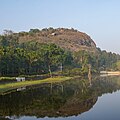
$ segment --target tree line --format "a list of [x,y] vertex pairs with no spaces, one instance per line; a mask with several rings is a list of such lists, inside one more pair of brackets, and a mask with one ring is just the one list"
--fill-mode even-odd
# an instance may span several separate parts
[[70,74],[78,73],[80,74],[84,73],[83,74],[88,72],[88,65],[90,64],[92,67],[92,72],[96,72],[100,70],[104,70],[109,69],[109,70],[117,68],[116,65],[118,64],[116,64],[120,59],[120,55],[114,53],[103,51],[101,51],[98,47],[97,49],[97,53],[94,53],[86,51],[71,52],[63,49],[52,43],[47,44],[39,43],[35,41],[26,42],[20,43],[17,34],[13,34],[12,32],[6,30],[6,34],[0,36],[0,75],[3,76],[12,76],[23,75],[42,74],[49,73],[52,77],[52,72],[55,71],[60,71],[64,70],[64,72],[69,72],[73,71],[74,72]]

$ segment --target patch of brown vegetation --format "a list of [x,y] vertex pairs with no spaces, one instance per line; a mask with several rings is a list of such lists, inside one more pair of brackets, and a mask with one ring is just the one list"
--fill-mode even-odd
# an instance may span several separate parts
[[36,32],[32,32],[21,34],[23,33],[19,33],[19,41],[22,42],[32,41],[36,41],[40,43],[54,43],[59,46],[63,48],[64,49],[69,50],[74,52],[75,51],[83,50],[92,51],[96,51],[96,45],[94,41],[85,33],[81,32],[78,31],[73,29],[72,27],[72,29],[58,28],[56,29],[50,28],[46,29],[43,29]]

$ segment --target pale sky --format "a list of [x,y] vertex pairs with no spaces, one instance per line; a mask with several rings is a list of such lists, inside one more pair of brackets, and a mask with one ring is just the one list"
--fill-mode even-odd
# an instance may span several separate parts
[[2,33],[4,29],[7,29],[15,31],[13,32],[25,31],[29,31],[29,29],[34,28],[39,28],[39,29],[51,27],[57,28],[59,27],[72,28],[70,27],[77,29],[82,32],[84,32],[91,36],[91,37],[96,43],[98,47],[105,50],[118,53],[120,54],[120,29],[120,0],[0,0],[0,33]]

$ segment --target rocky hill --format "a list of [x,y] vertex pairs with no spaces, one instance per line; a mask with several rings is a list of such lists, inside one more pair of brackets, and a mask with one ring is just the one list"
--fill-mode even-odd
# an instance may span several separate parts
[[32,41],[36,41],[40,43],[54,43],[64,49],[69,50],[74,52],[75,51],[83,50],[90,51],[94,51],[92,52],[96,51],[96,45],[94,41],[85,33],[81,32],[78,31],[73,29],[72,27],[72,29],[60,28],[55,29],[51,28],[46,28],[41,30],[37,29],[30,29],[30,31],[28,32],[22,32],[18,33],[19,35],[19,41],[22,42]]

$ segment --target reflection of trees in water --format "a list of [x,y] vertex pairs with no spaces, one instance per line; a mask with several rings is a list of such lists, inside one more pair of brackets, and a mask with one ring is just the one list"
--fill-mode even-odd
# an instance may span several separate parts
[[97,95],[100,96],[104,93],[111,93],[116,91],[120,89],[120,77],[111,77],[113,76],[109,77],[97,78],[97,80],[93,81],[92,85],[93,83],[93,89],[94,87],[97,92]]
[[[53,87],[55,87],[56,86],[61,88],[61,90],[62,94],[64,90],[64,86],[62,82],[58,82],[60,83],[57,83],[53,84],[55,83],[50,83],[50,92],[52,95]],[[55,89],[58,91],[60,89]]]
[[120,82],[119,77],[106,77],[102,78],[96,78],[96,80],[92,80],[92,85],[93,86],[89,87],[90,84],[88,80],[82,79],[78,79],[62,82],[64,83],[48,84],[41,85],[29,87],[24,91],[7,94],[3,96],[0,96],[0,116],[5,116],[9,115],[10,116],[15,115],[19,117],[19,116],[24,115],[35,116],[39,117],[50,116],[66,116],[77,115],[86,111],[87,111],[92,108],[92,106],[96,103],[98,96],[100,96],[104,93],[111,93],[119,89],[120,89]]

